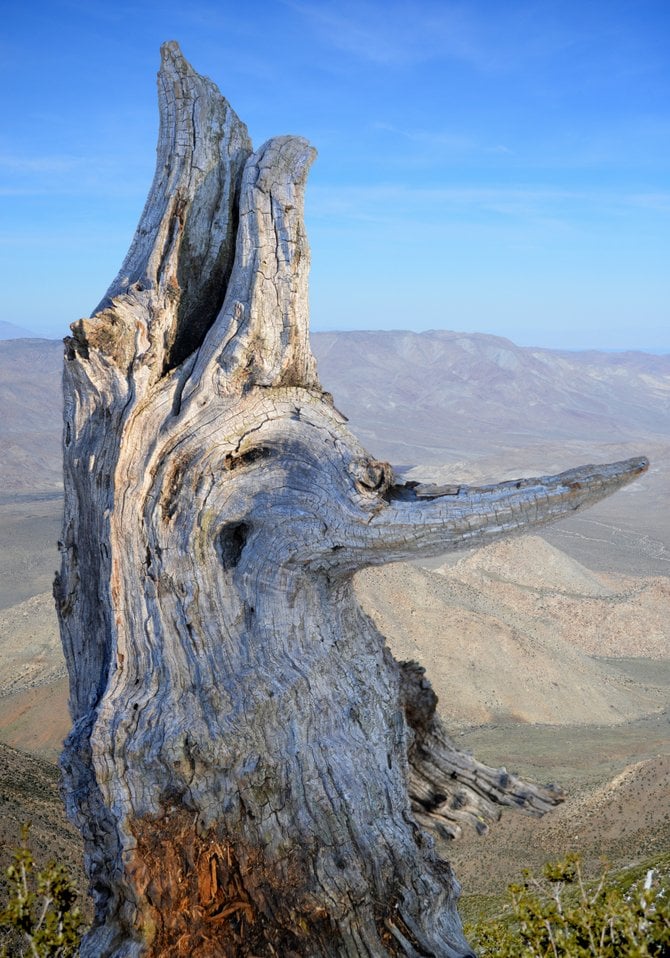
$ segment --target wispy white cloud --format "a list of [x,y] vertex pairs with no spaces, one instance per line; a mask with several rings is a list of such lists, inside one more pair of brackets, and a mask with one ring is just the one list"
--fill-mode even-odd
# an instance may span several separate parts
[[374,123],[374,129],[395,135],[410,142],[425,146],[440,147],[459,152],[469,151],[475,148],[476,144],[472,138],[466,134],[454,133],[443,131],[434,131],[419,129],[404,129],[392,124],[380,121]]
[[24,174],[46,173],[59,174],[70,172],[85,165],[87,161],[83,158],[70,155],[54,155],[34,156],[0,153],[0,169],[13,173]]
[[627,198],[630,205],[657,212],[664,213],[670,213],[670,193],[634,193]]
[[504,155],[513,155],[515,151],[508,147],[503,144],[497,144],[494,146],[484,148],[485,152],[493,154]]
[[476,26],[471,16],[461,5],[448,2],[434,3],[425,2],[421,3],[390,0],[382,5],[368,0],[314,3],[309,0],[281,0],[284,4],[303,17],[313,28],[324,42],[356,58],[382,66],[409,65],[437,58],[453,58],[480,66],[485,66],[489,59],[489,53],[478,39]]
[[523,203],[527,207],[530,202],[534,204],[572,200],[586,196],[582,192],[547,188],[543,189],[519,187],[515,188],[483,187],[457,187],[451,188],[429,187],[416,187],[403,184],[388,184],[373,186],[360,185],[338,188],[314,186],[312,193],[325,198],[330,197],[343,208],[363,205],[367,206],[396,204],[445,205],[491,206],[513,201],[517,204]]
[[653,216],[670,212],[670,194],[652,193],[647,194],[585,189],[556,189],[549,187],[530,187],[468,186],[448,188],[415,187],[404,184],[387,184],[374,186],[354,186],[335,188],[315,185],[310,193],[308,209],[310,216],[381,224],[404,223],[468,221],[493,224],[523,224],[564,231],[579,228],[585,223],[600,224],[599,230],[613,218],[623,219],[643,210]]
[[570,18],[553,17],[550,9],[544,3],[520,2],[512,5],[472,2],[466,4],[452,0],[298,0],[280,0],[311,26],[322,43],[360,60],[382,67],[399,67],[441,60],[457,61],[483,73],[518,70],[522,65],[561,56],[581,39],[586,28],[583,22],[570,23]]
[[503,144],[486,145],[481,143],[478,139],[469,134],[440,130],[414,129],[406,129],[390,123],[380,121],[373,123],[373,128],[383,133],[391,134],[419,147],[427,147],[432,153],[436,150],[442,153],[474,153],[504,155],[513,155],[514,151]]
[[101,197],[128,196],[145,193],[149,182],[146,169],[138,167],[134,155],[124,154],[115,157],[108,155],[17,153],[6,151],[0,153],[0,194],[7,197],[34,196],[97,196]]

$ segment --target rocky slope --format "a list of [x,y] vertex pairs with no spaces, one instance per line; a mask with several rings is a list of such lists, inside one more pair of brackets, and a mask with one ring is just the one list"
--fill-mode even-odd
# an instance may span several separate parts
[[483,455],[545,439],[599,443],[623,443],[644,438],[670,439],[670,357],[639,353],[567,352],[521,347],[501,337],[445,331],[416,332],[386,332],[317,333],[313,338],[322,381],[332,391],[338,405],[369,444],[386,449],[392,461],[432,463]]
[[[584,579],[583,593],[566,593],[536,584],[532,589],[522,580],[496,581],[496,546],[484,551],[483,574],[473,558],[435,572],[401,564],[366,571],[357,577],[357,588],[363,604],[386,636],[397,657],[419,660],[426,668],[440,700],[440,708],[450,727],[506,722],[542,723],[560,725],[617,724],[666,708],[670,689],[670,671],[660,663],[655,680],[637,680],[614,661],[592,657],[595,650],[599,656],[653,657],[665,663],[670,656],[670,628],[665,620],[668,592],[667,580],[625,582],[620,590],[603,584],[599,593],[596,578],[556,550],[521,539],[511,545],[522,557],[525,549],[536,556],[548,550],[552,562],[545,565],[544,574],[550,579],[552,565],[566,568],[574,579]],[[513,567],[504,568],[509,549],[501,561],[501,574],[513,574]]]
[[502,820],[484,837],[468,834],[460,841],[445,849],[469,897],[499,894],[510,881],[518,881],[524,868],[540,869],[544,861],[561,858],[570,850],[583,856],[588,872],[600,871],[603,859],[614,866],[636,865],[653,856],[669,852],[670,842],[670,739],[668,735],[670,715],[666,713],[615,730],[606,728],[490,727],[465,734],[458,742],[473,748],[480,759],[490,760],[507,748],[510,767],[538,781],[556,775],[567,792],[566,802],[542,820],[514,814],[504,814]]
[[670,580],[665,577],[642,577],[614,575],[593,572],[537,535],[505,541],[477,551],[452,565],[443,566],[438,570],[449,579],[481,593],[497,606],[497,617],[514,625],[525,625],[533,631],[544,629],[560,640],[592,656],[666,658],[670,657],[670,623],[666,617],[670,605]]
[[[359,597],[400,659],[417,659],[425,665],[440,700],[440,708],[452,728],[508,721],[565,725],[622,723],[665,708],[670,692],[670,623],[667,617],[670,583],[664,578],[624,578],[595,574],[536,536],[493,545],[436,572],[404,564],[367,570],[356,577]],[[55,759],[68,725],[66,705],[67,684],[51,597],[42,593],[0,612],[0,740]],[[632,676],[627,659],[657,660],[655,678]]]

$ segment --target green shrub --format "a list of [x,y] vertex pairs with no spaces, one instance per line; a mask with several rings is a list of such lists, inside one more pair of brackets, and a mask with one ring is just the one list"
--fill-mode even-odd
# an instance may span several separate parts
[[[83,926],[82,917],[77,906],[78,890],[63,865],[50,862],[41,870],[37,869],[33,854],[28,845],[29,825],[23,825],[21,846],[14,853],[11,865],[7,868],[8,900],[0,912],[0,932],[5,931],[5,944],[0,944],[0,958],[27,956],[31,958],[68,958],[77,954]],[[11,945],[6,943],[9,937]]]
[[606,870],[595,883],[585,883],[578,855],[569,855],[564,861],[546,865],[540,879],[525,871],[523,884],[511,885],[508,890],[509,904],[500,916],[466,929],[470,940],[483,958],[652,958],[670,958],[670,884],[650,872],[647,878],[631,883],[614,881]]

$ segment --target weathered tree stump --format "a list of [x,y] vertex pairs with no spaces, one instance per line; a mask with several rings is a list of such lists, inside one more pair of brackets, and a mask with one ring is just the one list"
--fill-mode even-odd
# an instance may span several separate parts
[[159,81],[161,123],[155,180],[128,256],[93,318],[74,323],[65,354],[65,521],[55,595],[70,676],[73,726],[62,759],[69,813],[82,833],[97,918],[80,951],[84,958],[144,956],[469,956],[456,908],[459,889],[448,864],[439,858],[424,825],[454,836],[466,822],[482,830],[504,803],[541,813],[561,799],[559,791],[526,785],[501,770],[490,769],[454,748],[435,713],[436,698],[418,665],[397,663],[355,598],[351,577],[364,566],[457,549],[545,523],[604,497],[647,468],[643,458],[479,489],[398,485],[390,466],[369,458],[320,384],[308,339],[307,282],[309,255],[303,222],[303,186],[315,152],[303,139],[279,136],[253,152],[246,129],[212,83],[193,72],[174,43],[164,45]]

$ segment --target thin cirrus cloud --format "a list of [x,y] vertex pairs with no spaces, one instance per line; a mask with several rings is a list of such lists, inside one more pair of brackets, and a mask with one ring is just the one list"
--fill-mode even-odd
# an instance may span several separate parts
[[38,174],[59,174],[71,172],[82,167],[86,162],[83,158],[70,155],[41,155],[31,156],[0,153],[0,170],[12,173],[29,175]]
[[[418,147],[422,152],[426,149],[437,150],[439,155],[446,154],[465,154],[502,155],[513,156],[515,152],[512,148],[500,143],[492,144],[484,144],[470,134],[452,132],[441,130],[415,129],[405,129],[384,121],[377,121],[372,124],[373,130],[396,137]],[[427,155],[425,160],[435,162],[435,154]]]
[[465,134],[452,133],[444,131],[433,131],[422,129],[404,129],[390,123],[378,121],[373,124],[373,129],[398,136],[410,142],[423,146],[434,146],[444,148],[451,151],[461,152],[470,151],[478,147],[473,138]]
[[391,2],[385,5],[382,13],[377,3],[310,3],[299,0],[283,0],[284,4],[308,22],[323,43],[360,60],[383,66],[405,66],[434,59],[447,57],[469,62],[476,66],[489,65],[491,56],[477,39],[475,26],[460,6],[447,3],[433,4],[427,3],[419,4]]
[[0,195],[8,197],[17,196],[82,196],[99,195],[103,190],[107,197],[133,196],[146,190],[146,177],[144,167],[136,170],[129,153],[122,153],[115,157],[109,155],[39,154],[0,153]]
[[303,19],[314,31],[321,43],[361,61],[382,67],[407,67],[434,61],[454,61],[483,74],[517,72],[526,64],[552,60],[578,48],[580,39],[585,33],[595,35],[603,32],[602,18],[582,15],[566,19],[552,14],[552,4],[538,3],[493,4],[476,2],[467,5],[446,0],[423,0],[419,3],[406,0],[390,0],[382,5],[375,0],[313,3],[306,0],[282,0],[283,4]]
[[634,193],[627,198],[629,205],[665,214],[670,214],[670,193]]
[[312,187],[309,202],[310,215],[324,217],[332,215],[355,219],[377,219],[384,222],[397,217],[405,218],[408,209],[417,214],[439,217],[454,208],[473,215],[483,211],[516,218],[555,217],[558,212],[567,224],[573,213],[585,215],[590,212],[615,215],[624,213],[633,206],[663,213],[670,210],[670,195],[661,193],[625,193],[579,189],[559,189],[548,187],[470,187],[436,188],[413,187],[405,184],[381,185],[341,186],[336,189],[316,185]]

